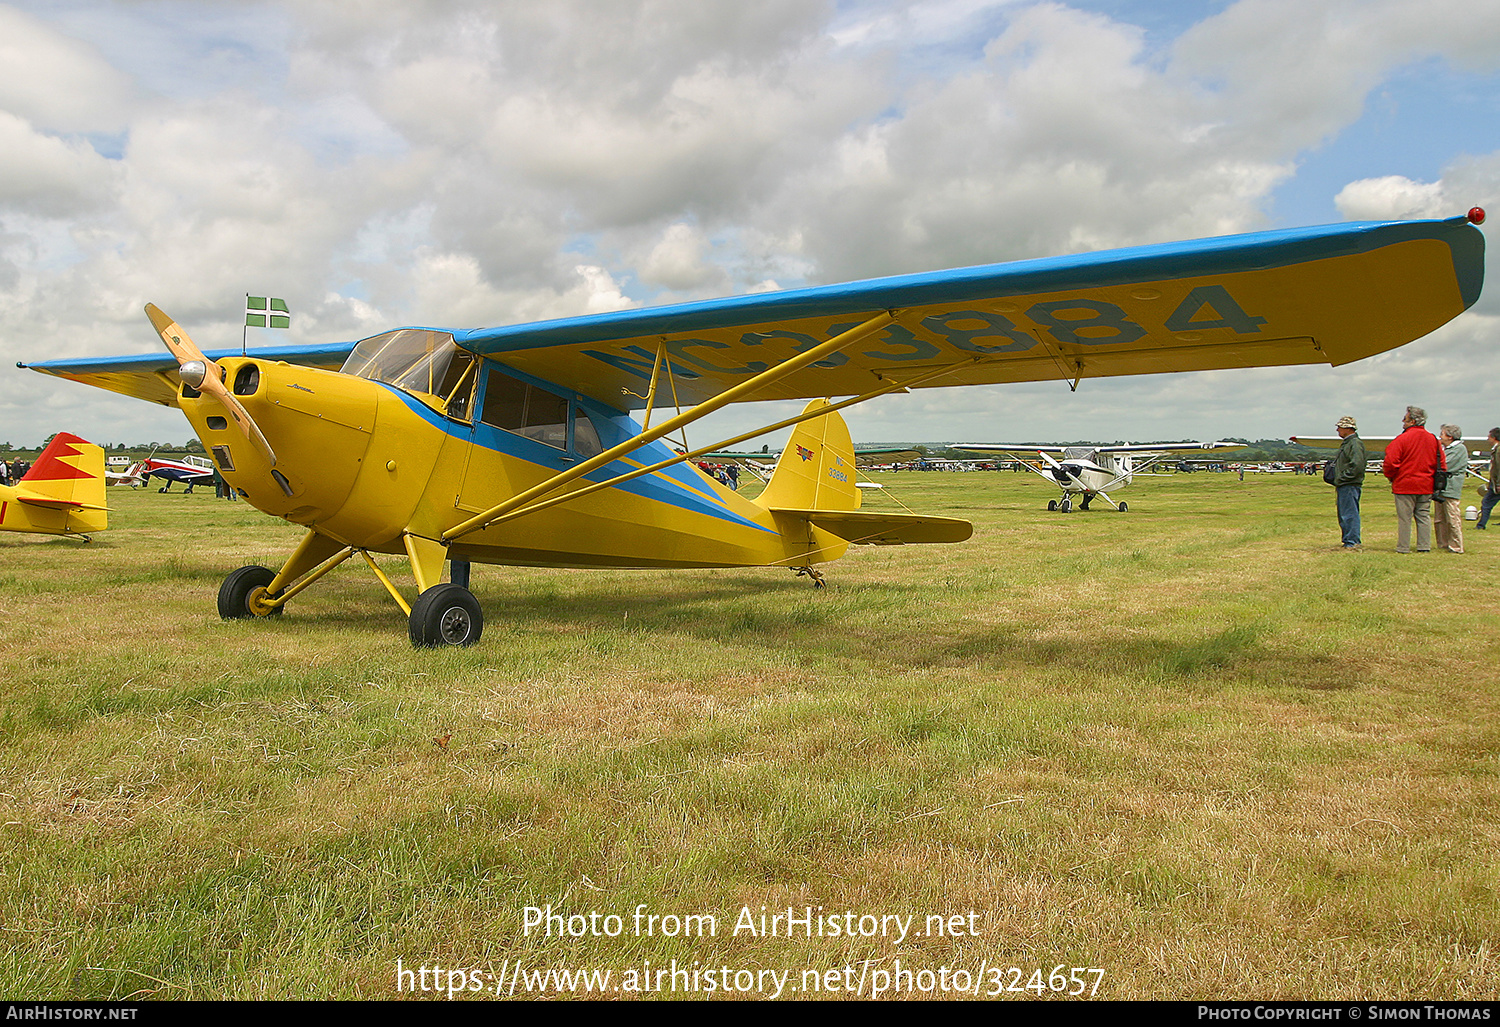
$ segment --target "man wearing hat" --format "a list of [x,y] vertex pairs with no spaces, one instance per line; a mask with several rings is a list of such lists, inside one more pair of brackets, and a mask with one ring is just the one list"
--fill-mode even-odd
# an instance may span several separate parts
[[1337,514],[1342,535],[1342,548],[1346,551],[1356,551],[1362,549],[1361,536],[1360,502],[1367,461],[1367,454],[1362,440],[1358,437],[1355,418],[1345,415],[1336,422],[1336,430],[1343,440],[1334,461],[1333,483],[1336,489]]

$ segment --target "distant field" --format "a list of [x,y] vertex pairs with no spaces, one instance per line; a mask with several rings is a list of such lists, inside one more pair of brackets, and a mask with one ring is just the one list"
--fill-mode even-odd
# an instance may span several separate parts
[[[1331,488],[1299,475],[1145,477],[1124,493],[1131,511],[1046,514],[1047,486],[1022,473],[878,475],[910,509],[974,520],[975,538],[964,545],[852,550],[817,592],[785,570],[635,572],[473,568],[487,623],[481,645],[454,653],[411,650],[404,617],[364,567],[348,562],[270,621],[221,623],[213,605],[221,577],[242,563],[280,564],[299,534],[240,503],[112,488],[113,528],[90,543],[0,534],[0,994],[1,998],[393,998],[401,995],[589,993],[545,972],[609,971],[602,997],[833,997],[1050,996],[1081,989],[1103,998],[1493,998],[1499,992],[1500,634],[1495,628],[1499,533],[1469,533],[1468,555],[1395,555],[1392,500],[1374,481],[1365,490],[1365,552],[1339,553]],[[811,909],[813,936],[761,936],[764,915]],[[558,920],[529,929],[525,909],[550,907]],[[383,564],[410,593],[404,560]]]

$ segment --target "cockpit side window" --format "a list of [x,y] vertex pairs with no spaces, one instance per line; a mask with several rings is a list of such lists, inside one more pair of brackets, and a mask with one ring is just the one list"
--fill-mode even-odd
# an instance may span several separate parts
[[598,455],[604,449],[597,431],[586,409],[581,404],[574,402],[574,448],[579,455],[585,459]]
[[509,431],[562,450],[567,449],[568,399],[521,381],[491,367],[486,373],[485,396],[480,418],[484,423]]

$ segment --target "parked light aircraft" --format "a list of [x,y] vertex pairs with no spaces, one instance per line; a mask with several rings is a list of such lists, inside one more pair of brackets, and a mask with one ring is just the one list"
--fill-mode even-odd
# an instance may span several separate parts
[[89,533],[107,530],[107,508],[105,501],[104,450],[70,433],[60,432],[54,436],[25,475],[14,486],[0,486],[0,530],[73,536],[89,541]]
[[[1020,457],[1039,456],[1043,467],[1024,459],[1023,465],[1046,480],[1060,487],[1062,492],[1060,499],[1049,501],[1047,510],[1071,511],[1074,497],[1079,497],[1078,509],[1088,510],[1091,502],[1098,496],[1121,512],[1128,511],[1128,504],[1111,498],[1107,492],[1132,484],[1134,474],[1145,472],[1159,460],[1172,453],[1193,452],[1222,448],[1243,448],[1241,444],[1230,442],[1155,444],[1099,446],[1065,446],[1022,444],[974,444],[956,445],[951,448],[966,452],[998,452]],[[1062,455],[1060,462],[1053,454]]]
[[[470,644],[481,636],[481,608],[465,586],[469,562],[582,567],[789,567],[808,574],[852,545],[962,541],[972,532],[965,520],[859,511],[851,438],[836,411],[879,396],[920,388],[1090,377],[1285,364],[1346,363],[1408,343],[1455,317],[1477,301],[1483,279],[1483,240],[1468,218],[1332,225],[1067,256],[475,330],[401,328],[355,343],[220,350],[206,356],[177,324],[152,305],[148,315],[171,354],[52,360],[31,368],[182,409],[227,481],[252,505],[307,529],[280,571],[252,565],[230,573],[218,593],[223,617],[270,616],[339,563],[356,555],[368,562],[407,615],[414,645]],[[706,478],[689,461],[791,425],[796,428],[764,492],[753,503]],[[810,398],[802,413],[698,450],[675,453],[665,441],[672,433],[731,402]],[[371,554],[404,554],[410,561],[418,596],[409,606]],[[654,423],[654,408],[680,402],[697,405]],[[458,581],[440,582],[445,560]]]
[[214,466],[207,458],[188,455],[180,459],[151,456],[142,463],[141,472],[143,480],[156,477],[165,483],[157,490],[162,493],[169,492],[172,484],[181,482],[185,484],[184,494],[191,494],[194,487],[212,485],[214,478]]
[[119,462],[119,458],[110,458],[106,463],[105,472],[106,486],[127,485],[132,488],[136,488],[144,484],[147,480],[142,470],[144,461],[126,462]]
[[[703,454],[702,461],[711,464],[734,464],[744,468],[763,481],[769,481],[780,455],[780,450],[777,454],[762,453],[718,452]],[[921,455],[918,451],[902,447],[898,448],[861,448],[854,451],[855,469],[864,469],[874,466],[879,462],[905,461],[918,459]],[[871,483],[862,481],[855,483],[861,488],[881,487]]]
[[[1336,451],[1344,440],[1339,436],[1291,436],[1288,441],[1311,448]],[[1360,433],[1359,438],[1364,444],[1368,459],[1382,460],[1386,449],[1396,436],[1365,436]],[[1475,437],[1469,435],[1461,440],[1472,457],[1487,457],[1494,443],[1488,436]],[[1488,465],[1471,461],[1466,475],[1487,480]]]

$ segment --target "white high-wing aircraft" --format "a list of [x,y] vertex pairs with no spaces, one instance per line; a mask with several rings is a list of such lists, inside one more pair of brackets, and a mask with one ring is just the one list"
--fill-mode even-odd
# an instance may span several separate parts
[[[1130,485],[1134,474],[1144,472],[1168,454],[1209,450],[1242,448],[1242,444],[1225,441],[1204,443],[1148,444],[1101,446],[1071,446],[1020,444],[966,444],[950,447],[965,452],[1006,453],[1021,458],[1024,466],[1061,488],[1062,498],[1048,502],[1048,510],[1072,511],[1074,497],[1080,497],[1078,508],[1086,511],[1094,497],[1100,497],[1121,512],[1128,511],[1128,504],[1111,499],[1107,491]],[[1040,457],[1045,466],[1037,467],[1028,459],[1034,454]],[[1062,455],[1060,462],[1052,454]]]
[[[1471,459],[1466,477],[1471,476],[1484,480],[1488,479],[1488,456],[1494,443],[1486,436],[1466,436],[1461,440]],[[1310,448],[1328,450],[1338,450],[1343,440],[1341,436],[1290,436],[1289,441]],[[1365,446],[1367,458],[1373,460],[1383,460],[1385,449],[1397,436],[1365,436],[1361,433],[1359,437]]]
[[[1310,436],[1303,435],[1289,437],[1289,441],[1309,448],[1335,450],[1339,448],[1343,440],[1341,436]],[[1378,459],[1383,457],[1386,448],[1397,436],[1366,436],[1360,433],[1359,437],[1365,448],[1368,457]],[[1493,442],[1487,436],[1466,436],[1461,440],[1471,456],[1488,455]]]

